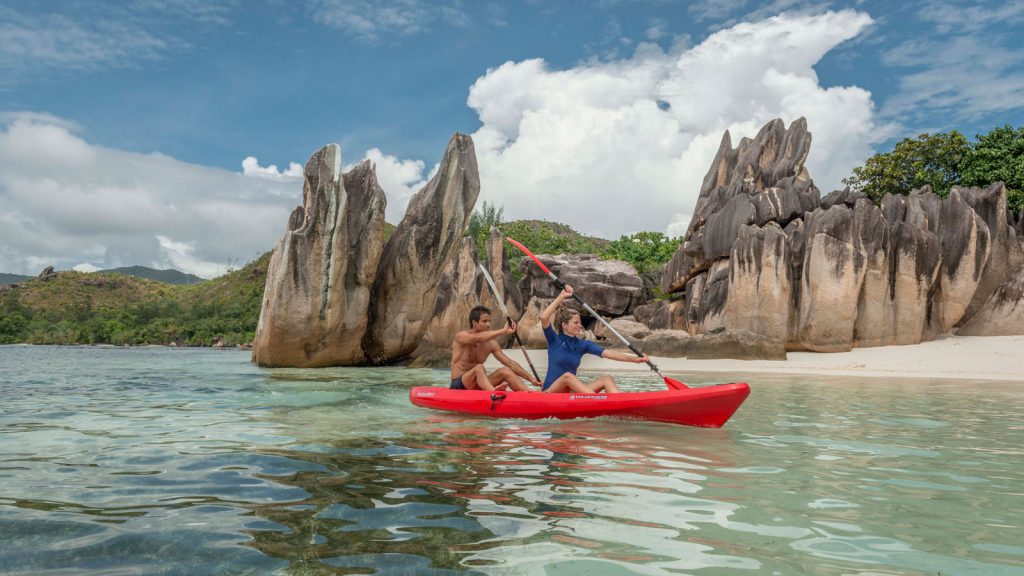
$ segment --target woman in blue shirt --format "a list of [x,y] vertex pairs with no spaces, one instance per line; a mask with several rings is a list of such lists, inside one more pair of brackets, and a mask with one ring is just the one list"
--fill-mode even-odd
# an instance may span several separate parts
[[[612,393],[620,392],[611,376],[604,375],[589,383],[582,382],[576,375],[583,355],[588,353],[601,357],[624,362],[642,363],[648,360],[646,355],[639,357],[615,351],[607,350],[592,342],[578,338],[583,329],[579,311],[569,308],[558,309],[566,299],[572,297],[573,291],[571,286],[566,285],[560,294],[540,315],[540,321],[548,346],[548,368],[543,387],[543,392],[566,392],[570,391],[587,394],[603,391]],[[552,319],[560,330],[557,334],[552,327]]]

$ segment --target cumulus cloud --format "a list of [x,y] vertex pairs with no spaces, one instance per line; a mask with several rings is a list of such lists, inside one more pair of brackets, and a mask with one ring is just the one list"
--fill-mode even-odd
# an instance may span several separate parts
[[139,264],[160,268],[175,267],[207,278],[225,271],[230,262],[248,261],[270,249],[282,234],[290,212],[301,199],[301,181],[252,177],[219,169],[185,163],[160,154],[138,154],[96,146],[79,135],[72,124],[43,114],[5,114],[0,125],[0,271],[33,274],[49,264],[61,269],[82,264],[102,268]]
[[426,164],[421,160],[403,160],[391,155],[385,154],[376,147],[367,151],[362,159],[357,162],[345,167],[344,170],[350,170],[354,165],[367,159],[375,165],[378,182],[387,196],[387,206],[385,216],[386,221],[397,224],[403,217],[409,200],[413,194],[425,185],[428,178],[424,178],[423,172]]
[[471,86],[468,102],[484,124],[474,135],[482,180],[481,198],[503,207],[507,218],[535,218],[562,221],[581,231],[610,238],[642,230],[680,231],[692,212],[700,186],[725,130],[730,130],[734,145],[778,116],[788,123],[805,116],[814,139],[807,167],[820,188],[830,190],[871,153],[874,144],[888,137],[888,127],[878,125],[870,93],[858,87],[821,86],[813,67],[827,52],[871,26],[872,18],[854,10],[811,15],[781,15],[719,31],[692,48],[680,42],[669,53],[652,44],[641,44],[631,58],[583,65],[567,70],[550,70],[543,60],[512,61],[489,71]]
[[[135,265],[177,269],[209,278],[271,250],[283,233],[291,211],[302,202],[302,167],[293,161],[283,172],[274,165],[263,167],[254,156],[242,161],[242,173],[186,163],[161,154],[139,154],[96,146],[83,138],[75,124],[44,113],[0,113],[0,272],[35,274],[49,264],[59,269],[87,270]],[[374,148],[362,155],[376,164],[378,179],[388,197],[387,220],[396,224],[402,217],[410,197],[426,183],[423,160],[403,160]]]
[[266,167],[260,166],[258,159],[253,156],[247,156],[242,162],[243,174],[249,176],[256,176],[272,178],[301,178],[303,175],[303,169],[301,165],[295,162],[290,162],[288,167],[284,172],[280,171],[276,165],[272,164]]

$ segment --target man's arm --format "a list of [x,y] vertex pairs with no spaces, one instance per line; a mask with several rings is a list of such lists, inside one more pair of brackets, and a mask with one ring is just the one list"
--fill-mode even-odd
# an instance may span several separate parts
[[507,356],[497,344],[495,341],[490,352],[502,364],[512,370],[515,374],[536,386],[542,385],[541,381],[535,379],[533,375],[525,370],[520,364]]
[[507,325],[502,328],[485,332],[478,333],[474,333],[467,331],[461,331],[456,334],[455,341],[463,345],[475,344],[485,342],[514,332],[514,322],[512,326]]

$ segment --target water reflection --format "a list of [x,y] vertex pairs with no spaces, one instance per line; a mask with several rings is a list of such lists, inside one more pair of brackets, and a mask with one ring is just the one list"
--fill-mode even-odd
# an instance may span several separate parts
[[756,380],[752,396],[725,429],[711,430],[618,420],[526,421],[468,418],[409,407],[408,387],[447,381],[442,371],[333,369],[260,371],[250,365],[245,355],[212,352],[27,349],[12,363],[0,347],[0,392],[7,401],[0,408],[0,573],[253,573],[518,574],[523,573],[700,574],[1024,574],[1019,497],[1024,478],[1024,394],[1018,388],[972,390],[940,383],[898,383],[873,387],[861,381]]

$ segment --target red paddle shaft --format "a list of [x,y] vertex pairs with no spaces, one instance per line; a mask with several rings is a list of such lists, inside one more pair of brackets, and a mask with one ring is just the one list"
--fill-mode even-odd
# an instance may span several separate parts
[[[608,329],[614,334],[635,354],[640,358],[644,355],[638,350],[623,336],[617,331],[602,317],[574,293],[572,297],[589,313],[596,318]],[[538,258],[522,244],[512,238],[506,237],[506,239],[534,261],[549,277],[556,285],[560,289],[564,289],[566,283],[560,279]],[[645,362],[653,371],[663,378],[667,386],[674,389],[683,389],[687,387],[684,383],[664,376],[653,362],[649,359]]]

